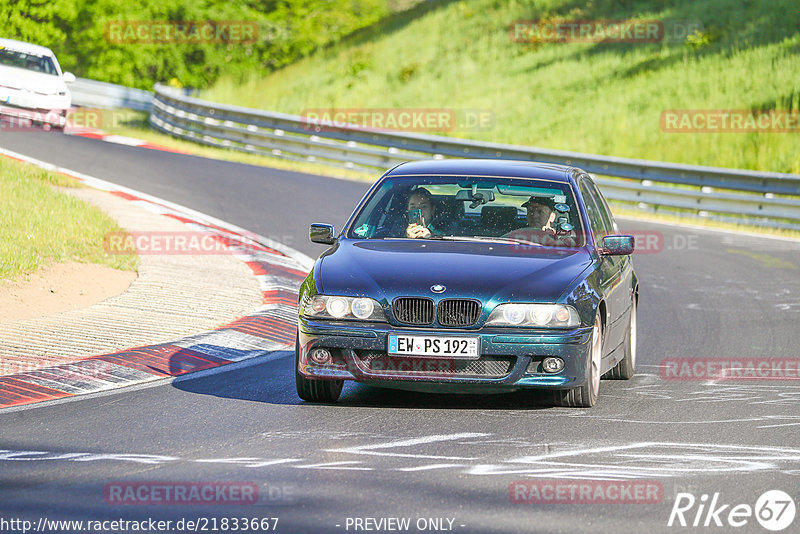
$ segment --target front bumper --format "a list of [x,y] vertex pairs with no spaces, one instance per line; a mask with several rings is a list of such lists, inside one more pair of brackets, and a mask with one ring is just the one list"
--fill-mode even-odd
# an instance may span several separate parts
[[[299,318],[298,371],[308,379],[343,379],[395,387],[442,384],[450,391],[510,391],[527,388],[571,389],[587,383],[586,362],[590,349],[591,327],[557,330],[505,328],[457,329],[446,328],[436,329],[395,327],[386,323],[318,322]],[[387,338],[390,333],[441,336],[479,336],[480,359],[474,360],[387,355]],[[310,361],[307,356],[310,351],[321,347],[329,349],[334,356],[334,364],[319,365]],[[556,356],[564,359],[565,367],[559,373],[546,373],[541,370],[541,360],[548,356]]]
[[71,95],[44,95],[0,86],[0,114],[14,119],[45,123],[60,127],[66,126],[67,120],[67,113],[71,106]]

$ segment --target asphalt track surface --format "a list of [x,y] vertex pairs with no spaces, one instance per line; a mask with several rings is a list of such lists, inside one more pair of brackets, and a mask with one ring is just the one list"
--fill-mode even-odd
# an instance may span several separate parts
[[[651,253],[634,255],[634,264],[640,279],[638,374],[630,381],[602,381],[600,403],[591,410],[552,408],[533,395],[459,396],[412,393],[348,384],[338,405],[306,405],[296,397],[291,357],[288,353],[145,388],[120,389],[112,394],[0,413],[0,519],[74,519],[78,520],[278,517],[277,532],[357,532],[352,518],[410,518],[411,530],[436,524],[416,521],[442,517],[453,532],[768,532],[751,516],[741,528],[702,527],[667,526],[677,493],[718,495],[718,505],[754,504],[766,490],[783,489],[800,505],[800,380],[663,380],[658,367],[668,358],[797,358],[800,317],[800,243],[620,220],[623,230],[649,232],[662,242]],[[315,258],[324,248],[307,242],[308,223],[319,221],[341,225],[367,188],[366,184],[161,152],[54,133],[0,133],[0,146],[175,202],[276,239]],[[510,500],[509,486],[517,480],[657,480],[663,489],[662,502],[634,504],[520,503]],[[186,482],[246,482],[259,487],[259,502],[249,505],[121,505],[104,501],[104,488],[123,482],[167,483]],[[800,532],[799,517],[784,532]],[[699,506],[684,513],[690,526]],[[726,522],[730,506],[718,517]]]

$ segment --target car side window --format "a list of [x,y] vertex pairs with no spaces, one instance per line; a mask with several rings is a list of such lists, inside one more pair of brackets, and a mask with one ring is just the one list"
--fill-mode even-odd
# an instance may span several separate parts
[[593,234],[596,244],[599,244],[602,239],[607,233],[597,202],[593,193],[588,187],[586,179],[582,179],[579,183],[579,189],[583,198],[589,220],[589,225]]
[[603,223],[607,230],[607,234],[615,234],[619,233],[617,224],[613,217],[612,213],[605,199],[600,191],[598,186],[590,179],[586,178],[585,181],[589,189],[592,190],[603,219]]

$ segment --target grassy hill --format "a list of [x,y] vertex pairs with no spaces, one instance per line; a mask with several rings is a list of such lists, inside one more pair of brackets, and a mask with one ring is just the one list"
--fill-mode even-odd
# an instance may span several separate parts
[[[360,28],[367,26],[395,11],[405,9],[409,0],[286,0],[140,0],[133,2],[114,0],[0,0],[0,37],[18,39],[50,47],[56,54],[63,69],[84,77],[150,90],[155,82],[191,87],[207,87],[223,72],[233,78],[255,70],[270,71],[293,61]],[[179,32],[192,37],[182,39]]]
[[[800,4],[795,0],[542,0],[532,1],[466,0],[427,2],[391,16],[301,60],[268,75],[253,75],[248,81],[223,77],[202,96],[216,101],[298,114],[310,108],[447,108],[455,111],[484,110],[494,115],[491,127],[443,133],[467,138],[628,157],[718,166],[800,173],[800,129],[794,133],[665,133],[660,126],[662,111],[678,109],[800,110]],[[692,22],[703,29],[673,42],[639,43],[588,42],[582,43],[514,42],[508,29],[515,20],[657,19],[669,24],[678,19]]]

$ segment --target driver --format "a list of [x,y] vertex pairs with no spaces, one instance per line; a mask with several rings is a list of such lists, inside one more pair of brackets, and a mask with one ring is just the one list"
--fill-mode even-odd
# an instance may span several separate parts
[[42,71],[42,67],[40,61],[35,58],[30,57],[29,59],[28,57],[26,64],[26,68],[29,70],[37,71],[41,72]]
[[419,209],[421,213],[422,217],[421,221],[410,222],[406,228],[405,233],[407,238],[429,238],[433,235],[442,235],[433,225],[432,221],[435,214],[435,207],[433,202],[431,193],[425,188],[417,188],[409,197],[407,207],[407,216],[413,210]]
[[541,245],[556,246],[574,246],[574,232],[564,235],[558,235],[551,225],[556,220],[556,216],[553,199],[531,196],[528,200],[520,206],[527,208],[527,226],[509,232],[501,237],[509,238]]

